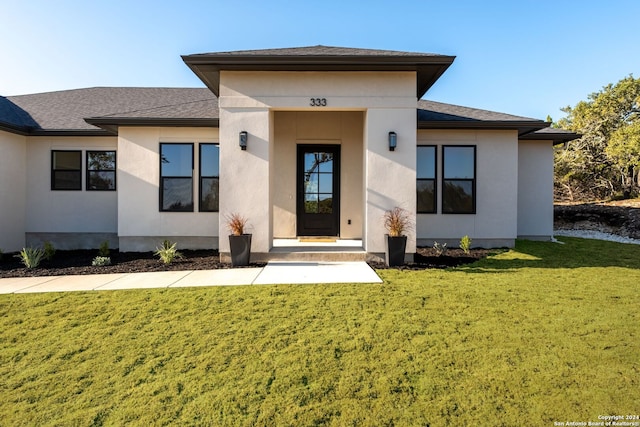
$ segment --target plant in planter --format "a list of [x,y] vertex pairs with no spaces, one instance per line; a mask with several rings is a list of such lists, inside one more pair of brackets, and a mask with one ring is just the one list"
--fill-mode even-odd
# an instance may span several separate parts
[[251,234],[245,233],[245,228],[247,227],[248,219],[237,213],[232,213],[225,217],[229,231],[232,233],[229,237],[232,267],[249,265],[251,248]]
[[410,229],[411,224],[409,212],[399,206],[385,212],[384,217],[384,225],[388,233],[386,236],[387,245],[386,243],[385,261],[388,266],[399,266],[404,264],[407,237],[404,233]]

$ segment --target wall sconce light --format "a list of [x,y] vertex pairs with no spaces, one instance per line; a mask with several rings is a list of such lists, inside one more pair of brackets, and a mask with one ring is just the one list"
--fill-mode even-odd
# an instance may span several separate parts
[[395,132],[391,131],[388,135],[389,145],[389,151],[395,151],[395,149],[397,145],[397,135]]
[[239,134],[239,145],[242,151],[247,149],[247,145],[248,133],[245,131],[241,131]]

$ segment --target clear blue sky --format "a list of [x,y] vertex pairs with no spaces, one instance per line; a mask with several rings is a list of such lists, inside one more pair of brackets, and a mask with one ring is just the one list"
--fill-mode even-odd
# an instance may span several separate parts
[[516,0],[512,1],[446,0],[385,1],[321,0],[311,1],[251,0],[150,0],[0,0],[0,95],[13,95],[96,86],[130,86],[197,87],[204,86],[181,60],[180,55],[218,51],[323,45],[437,53],[457,56],[455,62],[424,98],[433,100],[543,119],[549,114],[556,120],[563,115],[559,109],[585,99],[587,95],[630,74],[640,77],[640,0]]

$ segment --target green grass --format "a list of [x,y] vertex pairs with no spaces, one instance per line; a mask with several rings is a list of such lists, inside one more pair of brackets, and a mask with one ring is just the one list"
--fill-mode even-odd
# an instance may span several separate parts
[[461,269],[421,271],[380,270],[384,285],[292,285],[88,292],[0,296],[0,425],[56,425],[89,426],[112,425],[368,425],[422,426],[457,425],[553,425],[554,421],[598,421],[598,415],[635,414],[640,413],[640,246],[564,238],[566,245],[520,241],[515,249]]

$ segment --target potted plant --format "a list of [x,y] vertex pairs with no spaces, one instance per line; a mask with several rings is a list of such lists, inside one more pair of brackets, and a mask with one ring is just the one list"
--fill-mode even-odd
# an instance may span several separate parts
[[231,258],[232,266],[245,266],[249,265],[251,246],[251,239],[252,235],[244,232],[248,221],[248,219],[237,213],[232,213],[226,217],[227,226],[230,232],[229,238]]
[[403,233],[410,228],[410,217],[409,212],[399,206],[385,212],[384,217],[384,225],[388,233],[385,235],[386,241],[385,261],[388,266],[399,266],[404,264],[407,236]]

